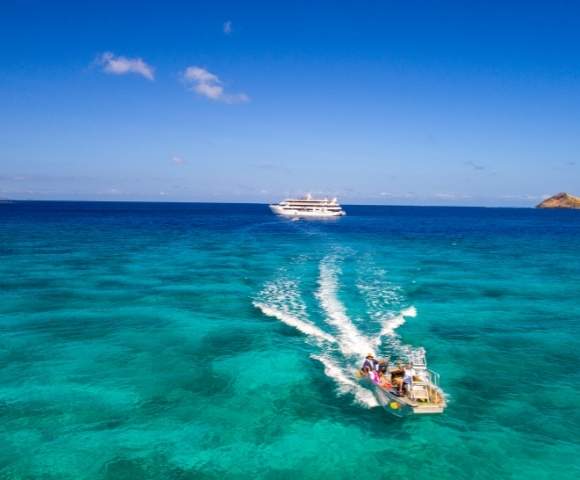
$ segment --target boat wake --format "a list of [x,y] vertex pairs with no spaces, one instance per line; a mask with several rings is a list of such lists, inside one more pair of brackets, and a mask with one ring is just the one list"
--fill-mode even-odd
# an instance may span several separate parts
[[333,379],[337,386],[337,392],[341,395],[348,394],[352,394],[356,403],[363,406],[371,408],[379,405],[371,391],[360,386],[353,378],[352,374],[336,363],[328,356],[312,354],[311,358],[323,363],[325,373],[328,377]]
[[345,357],[350,357],[355,356],[360,359],[360,357],[373,350],[371,341],[361,333],[348,317],[345,307],[338,298],[338,277],[341,273],[337,262],[338,258],[333,255],[324,259],[321,263],[319,269],[320,273],[318,282],[319,288],[316,294],[322,308],[326,314],[326,323],[335,328],[338,333],[339,342],[339,346]]
[[255,307],[261,310],[263,314],[275,318],[305,334],[309,340],[310,339],[332,343],[336,343],[336,339],[330,334],[325,332],[308,320],[306,311],[306,307],[300,296],[297,282],[292,280],[282,278],[277,281],[268,283],[253,303]]
[[344,254],[336,253],[323,257],[318,266],[317,289],[310,300],[316,301],[316,308],[311,308],[312,318],[309,314],[307,306],[300,291],[300,284],[298,280],[290,278],[286,270],[282,270],[279,277],[267,283],[254,300],[253,305],[265,315],[276,319],[304,334],[305,340],[318,348],[319,352],[311,354],[311,358],[323,364],[325,374],[335,382],[337,395],[351,395],[357,404],[369,408],[379,405],[374,395],[358,383],[353,376],[353,370],[358,368],[362,358],[369,353],[377,354],[380,348],[382,354],[396,355],[408,351],[410,347],[403,345],[396,331],[404,324],[406,319],[415,317],[417,313],[414,306],[404,306],[400,289],[383,282],[381,287],[381,275],[368,274],[357,284],[368,318],[364,321],[375,331],[371,334],[361,331],[349,316],[347,308],[340,298],[340,281],[342,274],[341,264],[344,260]]
[[374,341],[374,346],[377,348],[382,345],[384,339],[387,338],[392,349],[396,350],[400,345],[400,341],[399,337],[395,335],[395,331],[404,324],[407,318],[413,318],[417,316],[417,312],[415,306],[410,306],[400,311],[400,313],[384,320],[381,325],[381,331]]
[[254,306],[261,310],[263,314],[277,319],[290,326],[295,328],[306,335],[313,338],[333,343],[336,343],[336,339],[331,335],[324,332],[314,325],[306,321],[300,319],[286,312],[269,306],[259,302],[254,302]]

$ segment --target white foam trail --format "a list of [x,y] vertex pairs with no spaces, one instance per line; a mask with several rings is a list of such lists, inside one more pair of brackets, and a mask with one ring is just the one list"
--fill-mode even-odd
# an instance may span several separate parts
[[319,355],[311,355],[311,358],[319,361],[323,364],[325,374],[334,380],[337,385],[338,392],[342,395],[349,393],[353,395],[357,403],[368,408],[377,407],[378,403],[375,397],[370,390],[366,389],[361,386],[353,379],[351,375],[327,357]]
[[262,311],[263,314],[277,319],[290,326],[295,328],[306,335],[312,337],[332,343],[336,343],[336,339],[331,335],[323,331],[317,327],[290,314],[259,302],[253,302],[254,306]]
[[399,314],[383,322],[382,327],[377,339],[380,344],[380,339],[385,336],[390,336],[394,335],[396,329],[403,325],[405,322],[405,318],[403,314]]
[[416,317],[417,311],[413,305],[404,309],[397,315],[387,319],[382,323],[381,330],[379,334],[375,340],[375,347],[381,346],[383,337],[387,336],[392,337],[395,335],[395,330],[397,329],[405,323],[407,317]]
[[367,305],[368,314],[372,319],[381,323],[387,314],[393,312],[393,307],[400,304],[402,300],[401,289],[397,286],[392,284],[385,279],[386,273],[383,269],[365,268],[366,273],[357,283],[357,287],[364,298]]
[[256,300],[259,302],[299,318],[306,318],[306,307],[301,297],[297,282],[286,278],[280,278],[275,281],[267,283],[262,291]]
[[326,258],[321,262],[320,267],[319,288],[316,294],[325,313],[326,313],[326,322],[337,329],[339,333],[339,347],[345,356],[356,356],[360,357],[373,352],[373,343],[363,336],[349,318],[344,307],[337,297],[337,273],[333,263],[333,259]]

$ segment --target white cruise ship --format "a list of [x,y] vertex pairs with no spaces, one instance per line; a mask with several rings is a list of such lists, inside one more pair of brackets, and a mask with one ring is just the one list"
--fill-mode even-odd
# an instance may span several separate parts
[[344,211],[341,207],[336,198],[330,200],[326,198],[322,199],[315,199],[309,194],[302,199],[288,199],[284,200],[279,203],[270,205],[271,210],[277,214],[296,218],[301,217],[315,217],[319,218],[326,217],[335,217],[345,215]]

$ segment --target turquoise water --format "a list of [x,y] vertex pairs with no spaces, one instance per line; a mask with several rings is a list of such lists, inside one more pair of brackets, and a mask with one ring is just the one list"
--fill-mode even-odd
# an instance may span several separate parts
[[[274,217],[264,206],[243,205],[51,203],[0,204],[0,479],[360,478],[369,480],[399,475],[441,479],[571,479],[580,477],[580,416],[577,396],[580,385],[580,212],[460,208],[347,207],[348,217],[328,222],[292,222]],[[444,415],[398,419],[375,407],[373,396],[352,381],[351,371],[368,349],[390,355],[423,346],[431,368],[438,371],[450,404]]]

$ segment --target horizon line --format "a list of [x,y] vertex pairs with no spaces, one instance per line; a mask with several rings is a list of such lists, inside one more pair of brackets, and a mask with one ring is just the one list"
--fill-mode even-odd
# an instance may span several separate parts
[[[209,204],[238,205],[252,205],[269,206],[271,203],[251,202],[206,201],[190,201],[170,200],[166,201],[152,200],[81,200],[59,199],[19,199],[1,198],[0,205],[29,202],[30,203],[107,203],[122,203],[165,204]],[[484,208],[491,209],[495,208],[508,209],[537,209],[536,205],[524,206],[505,206],[499,205],[495,206],[483,205],[474,205],[420,204],[416,205],[402,204],[350,204],[346,203],[341,206],[350,207],[394,207],[417,208]]]

